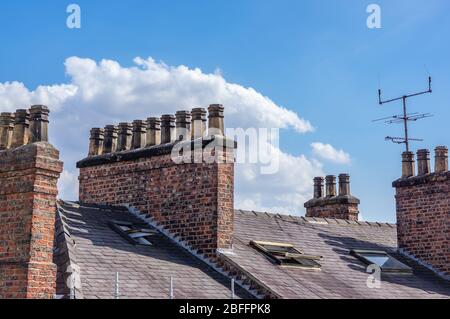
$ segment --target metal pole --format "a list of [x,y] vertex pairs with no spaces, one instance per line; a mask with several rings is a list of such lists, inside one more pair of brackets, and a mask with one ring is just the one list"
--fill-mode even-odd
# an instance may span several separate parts
[[404,123],[405,137],[406,151],[409,152],[409,145],[408,128],[408,121],[406,103],[406,96],[404,96],[403,99],[403,105],[404,119]]
[[171,275],[170,280],[170,284],[169,297],[170,299],[174,299],[173,284],[173,278]]
[[72,272],[70,281],[71,279],[70,295],[70,299],[75,299],[75,274]]
[[119,272],[116,272],[115,285],[115,299],[120,299],[119,290]]
[[232,278],[231,283],[231,299],[235,299],[235,280],[236,279]]

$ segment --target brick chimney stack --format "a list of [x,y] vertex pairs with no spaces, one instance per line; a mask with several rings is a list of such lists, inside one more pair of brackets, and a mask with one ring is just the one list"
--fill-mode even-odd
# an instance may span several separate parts
[[347,174],[341,174],[339,177],[339,194],[336,193],[336,177],[332,175],[326,176],[326,197],[323,196],[323,177],[318,177],[314,178],[314,198],[307,202],[304,205],[307,210],[306,217],[329,218],[343,219],[357,221],[359,212],[358,207],[360,200],[350,194],[350,176]]
[[[77,166],[80,170],[80,202],[93,204],[126,205],[146,215],[151,221],[182,241],[188,246],[200,254],[214,258],[217,249],[232,249],[234,218],[234,168],[233,157],[236,144],[223,136],[224,128],[224,108],[220,105],[210,105],[209,110],[209,136],[205,138],[206,132],[206,109],[198,108],[190,111],[180,111],[175,115],[163,115],[160,121],[156,118],[149,118],[147,122],[147,148],[138,143],[132,151],[122,151],[120,156],[92,156],[78,162]],[[172,151],[182,145],[183,151],[190,147],[200,147],[200,152],[192,152],[192,159],[179,163],[174,159]],[[134,131],[142,132],[140,122],[135,122]],[[202,138],[201,143],[192,142],[193,138]],[[201,154],[198,162],[195,153]],[[135,130],[138,123],[140,130]],[[108,185],[107,189],[101,185]]]
[[[448,169],[448,151],[446,147],[440,146],[435,149],[435,171],[431,172],[429,150],[421,150],[417,151],[418,175],[414,177],[414,171],[410,164],[407,170],[403,169],[402,177],[392,183],[396,191],[397,234],[399,250],[433,270],[444,278],[450,279],[450,239],[448,235],[450,231],[450,173]],[[408,156],[408,164],[414,162],[413,156]]]
[[[28,110],[17,110],[14,122],[14,142],[9,146],[11,138],[11,113],[2,113],[0,120],[0,140],[4,150],[0,150],[0,299],[53,298],[55,293],[56,279],[56,267],[53,263],[53,252],[54,228],[56,209],[57,182],[62,169],[62,164],[59,160],[59,152],[47,142],[48,109],[43,106],[35,106]],[[30,110],[31,112],[31,138],[29,132]]]
[[11,147],[13,134],[14,124],[14,114],[12,113],[7,113],[5,112],[0,114],[0,151],[3,150],[8,149]]

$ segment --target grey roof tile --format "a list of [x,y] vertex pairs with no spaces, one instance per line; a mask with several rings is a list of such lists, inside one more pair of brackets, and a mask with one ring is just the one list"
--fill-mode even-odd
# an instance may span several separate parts
[[[362,222],[349,223],[343,220],[317,219],[300,217],[288,218],[271,215],[272,219],[260,214],[253,215],[243,214],[235,216],[234,252],[226,256],[241,269],[260,281],[265,287],[269,287],[271,291],[283,298],[450,298],[450,287],[447,282],[421,266],[397,253],[396,226],[391,224],[370,223]],[[248,245],[251,240],[255,240],[290,243],[303,252],[307,254],[323,256],[321,270],[296,269],[280,267]],[[349,254],[351,249],[384,250],[414,269],[414,275],[382,274],[381,289],[371,289],[367,287],[368,272],[366,274],[366,265]]]
[[[132,298],[168,298],[170,277],[173,277],[175,298],[222,298],[226,299],[230,297],[230,280],[190,254],[161,234],[157,235],[154,240],[154,246],[136,246],[129,243],[108,226],[108,222],[113,220],[137,223],[143,222],[123,208],[114,208],[106,206],[92,205],[80,205],[72,203],[59,202],[59,218],[64,220],[69,229],[70,239],[75,241],[76,245],[72,249],[72,253],[69,257],[70,261],[76,262],[80,269],[83,298],[114,298],[115,284],[115,273],[119,272],[120,297],[125,299]],[[253,297],[240,287],[236,287],[236,296],[243,298]],[[59,288],[59,293],[68,294],[62,283]],[[64,244],[68,236],[59,238],[59,245]],[[63,273],[64,269],[59,268],[58,272]],[[62,259],[58,264],[63,265]]]

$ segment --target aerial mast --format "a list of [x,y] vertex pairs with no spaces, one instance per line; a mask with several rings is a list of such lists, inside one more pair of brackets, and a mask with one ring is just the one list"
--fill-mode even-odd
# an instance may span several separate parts
[[432,114],[428,113],[418,114],[420,113],[407,113],[407,100],[410,98],[426,94],[432,94],[432,80],[431,75],[428,79],[428,90],[399,97],[387,100],[382,101],[382,92],[380,88],[378,91],[379,105],[383,105],[389,103],[402,100],[403,110],[403,115],[397,115],[384,118],[373,121],[374,122],[381,121],[385,121],[385,123],[390,124],[403,123],[404,127],[404,137],[395,137],[387,136],[385,139],[394,143],[401,144],[405,144],[407,153],[410,149],[410,141],[424,141],[421,139],[413,138],[409,138],[408,123],[412,121],[415,121],[433,116]]

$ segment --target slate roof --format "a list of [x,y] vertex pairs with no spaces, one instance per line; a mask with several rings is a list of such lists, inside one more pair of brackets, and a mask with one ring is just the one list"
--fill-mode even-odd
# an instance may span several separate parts
[[[398,254],[396,248],[396,225],[379,223],[355,222],[342,220],[299,217],[235,210],[234,246],[232,251],[220,251],[221,258],[270,292],[272,296],[280,298],[426,298],[450,298],[450,284],[415,262]],[[143,223],[140,219],[124,208],[78,204],[60,201],[58,205],[58,220],[56,225],[55,262],[58,266],[58,294],[68,296],[66,267],[78,265],[81,277],[81,288],[76,290],[76,298],[114,298],[115,273],[120,272],[120,298],[168,298],[170,276],[174,277],[174,298],[230,298],[230,279],[212,268],[161,233],[153,247],[132,245],[109,227],[108,222],[113,220]],[[289,268],[280,267],[249,245],[252,240],[290,243],[306,254],[323,256],[320,270]],[[412,275],[382,274],[381,288],[367,288],[366,265],[349,254],[351,249],[372,250],[383,250],[414,269]],[[253,298],[253,294],[236,285],[237,298]]]
[[[115,286],[115,274],[119,271],[119,290],[120,298],[136,298],[143,299],[148,298],[165,299],[169,298],[170,276],[174,281],[174,298],[214,298],[229,299],[231,283],[229,279],[160,234],[154,240],[154,246],[137,246],[131,244],[109,227],[108,221],[120,221],[136,223],[143,223],[138,218],[130,213],[127,209],[102,206],[89,206],[60,201],[58,205],[58,220],[56,224],[55,261],[58,267],[58,275],[57,294],[62,295],[67,298],[69,292],[65,283],[67,279],[67,267],[77,265],[80,271],[81,287],[76,290],[76,298],[100,299],[109,299],[114,298]],[[236,298],[253,298],[245,290],[236,286]]]
[[[246,273],[250,275],[280,298],[402,298],[450,298],[450,284],[419,264],[398,254],[396,250],[396,225],[375,223],[353,222],[342,220],[285,216],[237,210],[235,216],[234,246],[231,253],[222,253],[224,257]],[[262,254],[248,245],[251,240],[290,243],[306,254],[323,256],[321,270],[284,268],[275,264]],[[382,275],[381,288],[368,288],[366,283],[369,275],[366,271],[366,265],[349,254],[351,249],[372,250],[382,250],[413,268],[413,275],[397,274]]]

